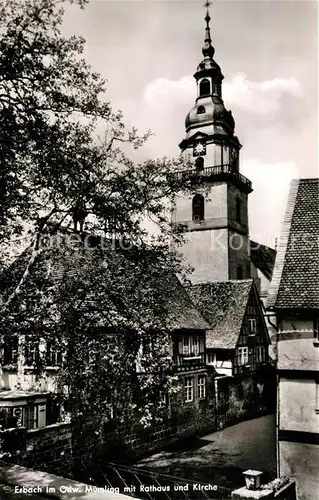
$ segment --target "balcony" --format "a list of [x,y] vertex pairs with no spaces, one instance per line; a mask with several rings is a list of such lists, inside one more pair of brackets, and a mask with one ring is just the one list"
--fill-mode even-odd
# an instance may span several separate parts
[[179,180],[183,178],[192,180],[192,176],[194,178],[194,182],[199,182],[200,179],[207,182],[218,181],[230,182],[238,187],[248,194],[253,191],[251,181],[243,175],[234,169],[232,165],[228,164],[221,165],[209,167],[207,167],[201,170],[195,169],[178,171],[174,174],[177,178]]
[[200,369],[205,368],[205,357],[204,353],[192,353],[188,354],[181,354],[173,356],[173,361],[175,368],[178,372],[185,371],[192,371]]

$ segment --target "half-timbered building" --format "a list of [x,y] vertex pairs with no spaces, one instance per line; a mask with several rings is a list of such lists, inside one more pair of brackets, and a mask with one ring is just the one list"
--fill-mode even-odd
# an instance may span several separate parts
[[291,182],[285,217],[283,221],[273,279],[268,298],[267,305],[271,319],[277,330],[277,349],[278,353],[277,370],[278,397],[277,402],[277,475],[292,475],[297,478],[298,496],[301,500],[311,500],[315,498],[318,487],[319,436],[319,262],[318,236],[319,232],[319,179],[312,179],[296,179]]
[[231,281],[206,283],[190,287],[189,292],[195,303],[211,327],[207,332],[206,339],[206,363],[208,367],[213,367],[217,373],[230,376],[255,373],[259,367],[268,362],[268,353],[269,339],[262,309],[262,305],[254,283],[252,279]]

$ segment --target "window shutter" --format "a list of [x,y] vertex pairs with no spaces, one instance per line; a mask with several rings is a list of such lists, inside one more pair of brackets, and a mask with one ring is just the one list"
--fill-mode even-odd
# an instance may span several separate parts
[[178,343],[178,351],[179,355],[182,355],[183,353],[183,339],[184,338],[180,337]]
[[205,349],[205,341],[204,337],[200,337],[200,353],[204,353]]

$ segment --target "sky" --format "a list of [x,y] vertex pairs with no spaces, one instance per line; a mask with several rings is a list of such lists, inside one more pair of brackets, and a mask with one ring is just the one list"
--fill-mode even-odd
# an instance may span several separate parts
[[[216,51],[214,57],[225,77],[223,84],[223,98],[227,109],[231,109],[236,123],[236,133],[243,147],[241,151],[241,172],[252,181],[254,190],[249,199],[250,235],[254,239],[272,247],[280,232],[280,225],[284,216],[290,180],[297,177],[318,177],[318,123],[317,2],[305,0],[216,0],[211,7],[211,38]],[[67,34],[79,34],[87,40],[84,57],[107,81],[107,97],[115,110],[122,109],[127,126],[137,126],[141,134],[150,128],[154,134],[139,153],[139,159],[177,156],[180,152],[178,145],[185,135],[184,121],[196,98],[196,85],[192,76],[201,60],[205,26],[203,0],[91,0],[83,12],[76,6],[68,7],[63,30]]]

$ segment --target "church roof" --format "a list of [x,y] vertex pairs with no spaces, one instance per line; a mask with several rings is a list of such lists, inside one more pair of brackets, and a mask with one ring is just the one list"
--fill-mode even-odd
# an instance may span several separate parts
[[[121,293],[117,290],[110,290],[110,303],[115,304],[119,301],[130,306],[130,294],[140,293],[141,297],[146,298],[146,302],[150,310],[157,311],[158,303],[165,309],[171,329],[200,330],[205,330],[210,327],[199,311],[195,307],[183,286],[174,273],[169,271],[158,273],[157,266],[152,264],[152,258],[143,270],[138,264],[138,250],[134,257],[134,251],[130,252],[120,247],[116,247],[103,238],[103,244],[100,251],[94,252],[83,243],[87,264],[100,269],[101,273],[98,278],[103,281],[103,266],[114,269],[119,273],[127,271],[127,277],[125,284],[121,283]],[[69,252],[70,259],[65,267],[57,252],[64,252],[67,246],[55,247],[53,242],[53,246],[43,247],[33,256],[35,260],[31,261],[33,253],[31,245],[24,251],[0,277],[0,293],[5,301],[18,286],[24,274],[23,285],[23,293],[27,292],[29,285],[37,280],[37,276],[50,276],[50,282],[59,283],[68,280],[77,284],[78,278],[83,279],[81,267],[75,257]],[[85,302],[92,304],[92,310],[96,306],[98,311],[98,298],[94,294],[94,288]],[[156,277],[156,297],[151,296],[152,290],[147,298],[144,291],[153,289],[149,285],[151,278],[154,283],[154,272]],[[77,233],[62,229],[61,234],[86,238],[90,235]],[[102,239],[91,235],[91,244],[97,248]],[[105,325],[105,314],[103,314],[103,320]],[[99,313],[96,317],[99,323]],[[81,242],[81,238],[75,240]],[[145,312],[145,320],[148,313]]]
[[215,282],[193,285],[189,288],[189,292],[192,299],[205,318],[210,324],[210,330],[206,332],[206,348],[230,349],[234,349],[237,343],[240,333],[249,298],[253,285],[253,279],[246,280],[234,280],[222,282]]
[[266,278],[270,281],[272,278],[273,271],[275,263],[276,255],[276,250],[251,240],[250,241],[250,257],[251,261],[255,266],[255,267],[261,271]]
[[318,245],[319,223],[319,179],[313,178],[311,179],[296,179],[291,182],[290,191],[285,216],[282,227],[273,278],[268,296],[267,307],[274,309],[319,310],[319,252]]

